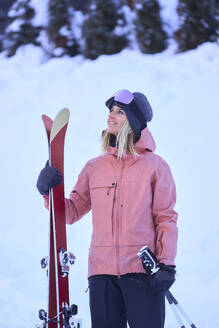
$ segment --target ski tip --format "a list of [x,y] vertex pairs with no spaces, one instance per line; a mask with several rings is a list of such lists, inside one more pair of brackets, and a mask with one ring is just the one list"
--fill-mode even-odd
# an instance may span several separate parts
[[65,108],[64,107],[61,111],[60,110],[54,120],[52,127],[50,138],[50,142],[52,142],[52,141],[57,134],[64,126],[68,124],[70,113],[69,109]]
[[64,121],[68,122],[69,120],[70,113],[69,109],[65,108],[64,108],[60,110],[57,114],[54,120],[54,122],[57,121]]
[[69,109],[68,108],[64,108],[62,109],[58,112],[58,113],[56,117],[56,119],[61,116],[62,118],[66,120],[67,123],[69,121],[70,113]]
[[60,110],[60,112],[56,115],[60,115],[58,114],[62,112],[65,112],[70,114],[70,112],[68,108],[64,108]]
[[46,115],[44,113],[41,117],[43,121],[44,122],[49,123],[53,123],[52,119]]
[[53,122],[51,118],[44,114],[42,116],[43,123],[46,130],[47,135],[48,139],[48,142],[50,138],[50,134]]

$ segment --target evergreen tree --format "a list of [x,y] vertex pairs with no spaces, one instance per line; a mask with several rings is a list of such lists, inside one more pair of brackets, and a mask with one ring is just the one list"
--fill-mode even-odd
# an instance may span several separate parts
[[6,50],[7,56],[10,57],[14,55],[19,47],[25,45],[29,44],[33,44],[36,46],[41,46],[37,39],[39,35],[41,30],[41,26],[35,26],[31,23],[35,15],[35,10],[30,4],[30,0],[17,0],[12,6],[8,14],[10,22],[9,26],[6,29],[3,41],[2,40],[3,46],[3,50]]
[[125,30],[126,21],[122,12],[122,5],[120,1],[114,0],[91,0],[91,4],[88,10],[82,29],[82,33],[84,42],[83,53],[86,58],[95,59],[102,54],[112,54],[117,53],[127,46],[128,40]]
[[71,1],[73,6],[75,10],[81,11],[83,12],[88,8],[90,0],[73,0]]
[[215,35],[215,37],[218,41],[219,33],[219,0],[211,0],[212,4],[211,9],[212,7],[212,12],[214,13]]
[[49,20],[47,30],[48,37],[51,42],[50,53],[51,56],[61,56],[65,55],[74,56],[79,53],[79,45],[77,40],[75,36],[73,25],[74,19],[74,9],[71,0],[49,0]]
[[137,1],[134,0],[124,0],[124,4],[128,4],[126,5],[129,6],[131,10],[134,10],[135,6],[135,2]]
[[164,29],[160,13],[161,8],[158,0],[140,0],[136,6],[136,18],[135,22],[136,30],[136,36],[141,52],[145,53],[150,54],[161,52],[166,49],[167,45],[167,34]]
[[0,35],[3,35],[6,27],[7,27],[10,21],[9,16],[8,18],[8,13],[12,5],[15,1],[16,0],[1,0],[0,3]]
[[178,51],[181,52],[196,48],[197,46],[206,42],[213,42],[217,40],[218,36],[218,27],[219,5],[219,0],[179,0],[177,11],[179,18],[179,29],[175,33],[175,38],[178,44]]

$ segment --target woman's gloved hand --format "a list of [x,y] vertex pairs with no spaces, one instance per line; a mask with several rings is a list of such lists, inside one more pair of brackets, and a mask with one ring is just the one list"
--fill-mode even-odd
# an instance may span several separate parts
[[166,265],[162,263],[159,264],[160,269],[153,275],[152,274],[150,282],[152,287],[158,292],[164,292],[168,290],[171,287],[175,280],[175,275],[176,271],[174,266],[170,265]]
[[49,193],[49,189],[54,187],[58,185],[62,182],[62,176],[60,172],[55,167],[49,166],[49,161],[47,161],[46,165],[41,171],[38,178],[36,186],[41,195],[46,195]]

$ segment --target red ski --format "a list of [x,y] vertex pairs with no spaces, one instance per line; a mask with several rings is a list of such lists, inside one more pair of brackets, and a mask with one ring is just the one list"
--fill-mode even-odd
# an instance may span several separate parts
[[62,183],[49,191],[49,209],[50,223],[49,227],[50,231],[49,256],[50,257],[42,259],[41,266],[44,267],[48,266],[48,283],[49,287],[48,298],[48,311],[42,310],[39,311],[39,318],[44,321],[42,325],[35,327],[56,328],[81,328],[81,320],[76,318],[77,310],[77,306],[75,305],[69,306],[69,285],[68,281],[69,265],[74,263],[75,258],[73,254],[67,251],[66,227],[65,218],[64,184],[64,148],[65,136],[69,119],[69,109],[62,109],[57,115],[54,122],[46,115],[41,116],[46,130],[48,140],[49,152],[49,164],[55,167],[61,172],[63,179]]

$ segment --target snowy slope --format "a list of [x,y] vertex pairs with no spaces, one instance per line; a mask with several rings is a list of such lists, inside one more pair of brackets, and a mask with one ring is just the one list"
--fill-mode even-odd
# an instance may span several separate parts
[[[0,281],[0,326],[6,328],[32,327],[38,322],[37,313],[39,309],[45,307],[47,294],[45,273],[40,269],[40,259],[47,254],[48,234],[48,213],[43,207],[41,196],[37,192],[35,185],[38,174],[48,157],[45,131],[41,119],[41,114],[45,113],[53,118],[60,108],[67,107],[71,110],[70,124],[67,133],[65,158],[66,196],[68,195],[86,161],[100,153],[100,136],[102,129],[106,127],[107,110],[104,105],[105,100],[121,87],[145,93],[148,97],[154,110],[154,118],[149,127],[157,143],[157,153],[164,157],[171,167],[175,178],[178,192],[177,209],[179,213],[179,244],[177,260],[178,278],[172,290],[199,328],[217,327],[219,323],[218,312],[219,303],[216,291],[219,284],[218,255],[219,243],[219,222],[218,181],[219,177],[218,126],[219,47],[213,44],[205,44],[198,49],[184,54],[175,55],[169,50],[161,54],[150,56],[126,50],[117,55],[101,57],[95,61],[85,60],[79,56],[73,59],[67,58],[46,62],[40,50],[32,47],[23,48],[10,60],[0,57],[1,133],[1,221],[0,240],[1,258]],[[77,262],[71,273],[71,301],[77,303],[84,322],[84,328],[89,327],[89,314],[87,286],[87,256],[91,232],[91,220],[90,214],[82,220],[68,229],[68,238],[69,248],[76,254]],[[166,328],[177,327],[174,317],[167,306]]]

